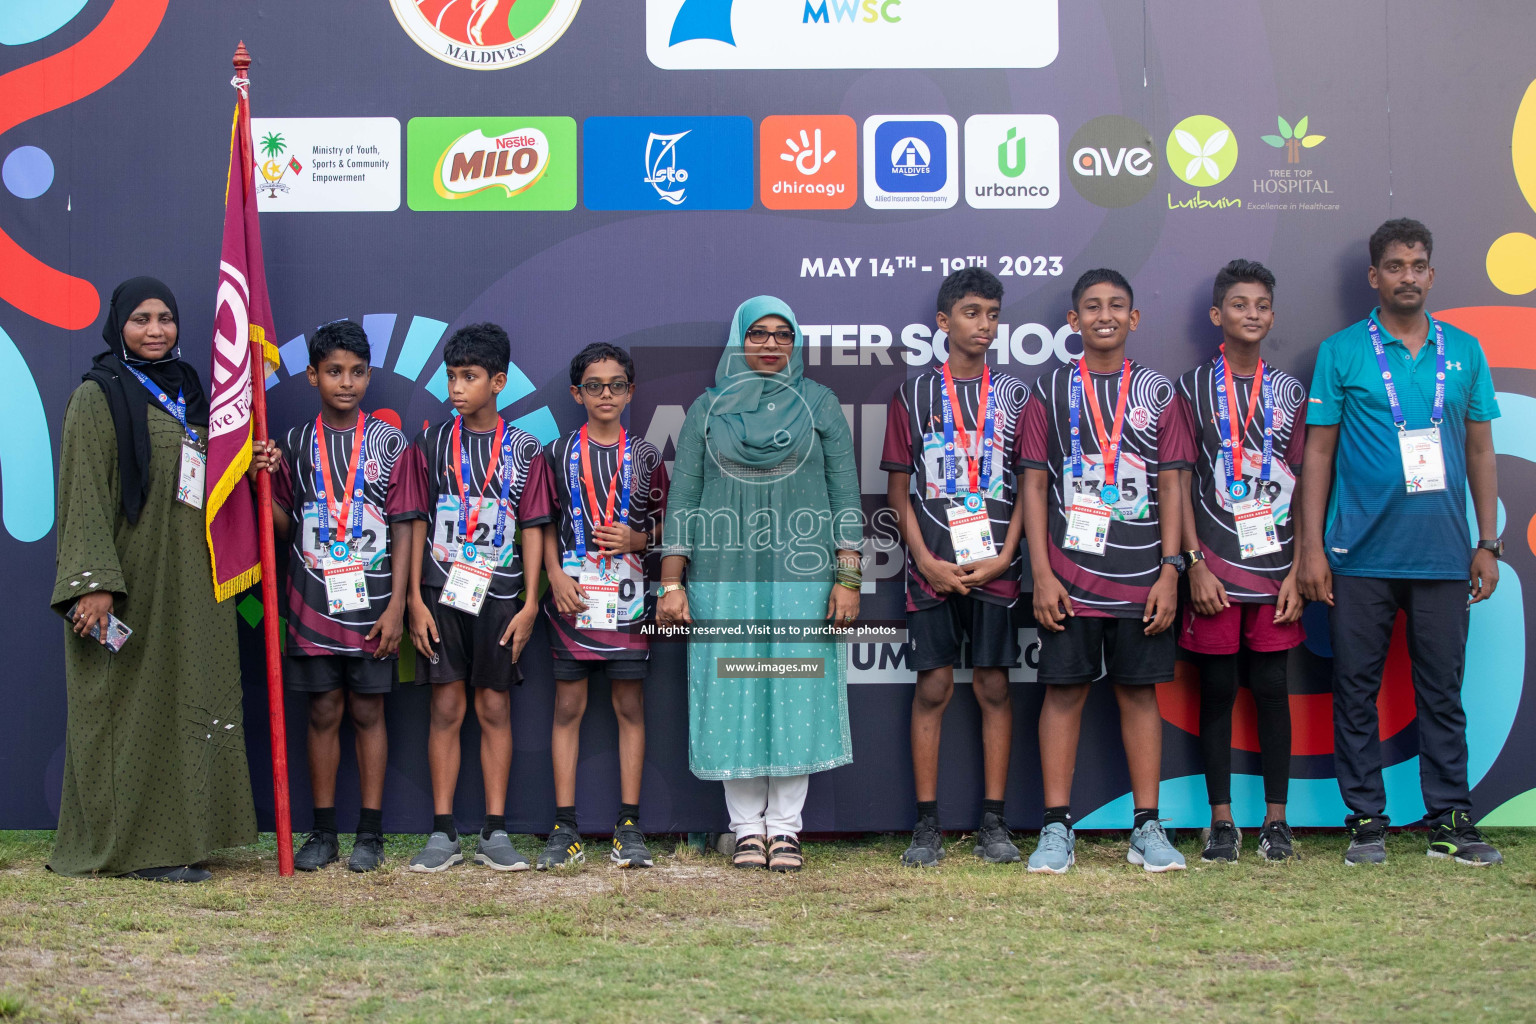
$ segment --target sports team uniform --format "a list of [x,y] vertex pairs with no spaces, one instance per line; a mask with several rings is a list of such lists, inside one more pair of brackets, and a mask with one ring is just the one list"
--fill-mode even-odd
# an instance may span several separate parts
[[[985,511],[985,530],[994,552],[1002,548],[1018,495],[1012,458],[1020,416],[1030,397],[1028,386],[1011,374],[987,371],[987,409],[982,407],[984,376],[946,381],[945,364],[904,382],[890,402],[881,467],[887,471],[912,475],[912,506],[925,546],[936,559],[958,563],[948,508],[965,506],[967,493],[983,497],[976,511]],[[1010,612],[1020,593],[1022,557],[1018,555],[1003,574],[967,595],[938,596],[918,570],[910,550],[906,562],[908,631],[916,670],[922,671],[956,664],[963,634],[970,636],[974,667],[1017,667],[1020,651]],[[947,437],[954,443],[954,498],[950,497],[945,455]],[[985,457],[988,418],[993,421],[990,474]],[[952,426],[945,429],[946,409]]]
[[[547,472],[536,437],[504,421],[496,431],[476,432],[458,427],[462,421],[456,417],[421,432],[416,443],[425,461],[429,493],[433,495],[433,514],[422,564],[422,597],[432,612],[440,634],[437,663],[428,663],[424,681],[439,684],[463,680],[472,685],[503,692],[521,681],[521,674],[499,639],[523,605],[524,573],[517,531],[519,527],[533,527],[552,522],[553,512]],[[478,565],[490,569],[481,609],[475,614],[440,603],[456,560],[472,556]]]
[[[582,458],[583,427],[551,443],[544,452],[558,523],[559,568],[574,580],[602,581],[586,588],[589,599],[605,601],[585,616],[559,614],[551,596],[545,603],[556,679],[582,679],[595,667],[603,666],[611,679],[640,679],[648,675],[649,643],[638,630],[646,615],[645,552],[635,552],[615,557],[611,563],[601,563],[589,528],[599,520],[610,523],[622,517],[636,531],[652,536],[663,519],[668,479],[660,451],[645,439],[625,434],[631,465],[628,508],[625,516],[620,444],[586,443],[587,458]],[[578,508],[584,527],[578,540],[573,514]]]
[[[1269,416],[1272,432],[1267,471],[1265,467],[1265,390],[1254,376],[1231,376],[1224,430],[1217,387],[1228,388],[1220,356],[1185,373],[1178,381],[1176,403],[1184,406],[1198,451],[1191,494],[1197,534],[1208,570],[1222,583],[1233,605],[1214,616],[1200,616],[1186,606],[1178,640],[1186,649],[1207,654],[1237,653],[1241,638],[1249,649],[1261,651],[1287,650],[1305,638],[1300,624],[1274,625],[1274,609],[1281,585],[1292,568],[1294,524],[1292,501],[1305,447],[1306,390],[1297,378],[1265,363],[1263,369],[1270,379]],[[1236,515],[1240,509],[1247,515],[1254,499],[1267,505],[1275,528],[1272,542],[1266,544],[1257,530],[1246,542],[1240,541]],[[1234,499],[1223,446],[1235,428],[1242,440],[1241,449],[1230,447],[1233,468],[1240,478],[1241,499]]]
[[[1024,412],[1018,440],[1016,468],[1046,471],[1049,475],[1048,516],[1050,566],[1065,587],[1076,611],[1063,632],[1041,630],[1039,682],[1061,684],[1089,683],[1100,675],[1101,656],[1111,682],[1148,685],[1173,678],[1175,651],[1174,629],[1149,637],[1143,633],[1145,604],[1160,573],[1159,472],[1193,469],[1195,450],[1184,407],[1174,402],[1174,385],[1163,375],[1129,359],[1122,370],[1106,374],[1088,373],[1092,397],[1084,384],[1079,405],[1080,475],[1075,472],[1070,422],[1073,386],[1080,364],[1065,365],[1038,378]],[[1068,510],[1080,495],[1079,505],[1101,500],[1109,512],[1102,555],[1068,549]],[[1102,452],[1110,448],[1116,418],[1121,422],[1119,458],[1111,485]],[[1117,417],[1122,387],[1126,398],[1123,412]]]
[[[379,418],[364,419],[362,449],[356,448],[357,427],[337,431],[315,420],[290,429],[282,442],[283,457],[273,478],[273,499],[291,518],[287,589],[287,642],[284,663],[287,688],[304,692],[327,692],[340,688],[368,694],[391,692],[397,676],[397,658],[375,659],[380,638],[367,639],[393,595],[390,529],[394,523],[430,518],[430,501],[422,459],[400,430]],[[346,602],[333,601],[326,580],[326,569],[336,570],[347,562],[359,562],[366,605],[354,608],[341,606],[361,604],[355,591]],[[316,472],[316,452],[329,479],[325,494]],[[363,493],[360,499],[353,495],[359,485]]]

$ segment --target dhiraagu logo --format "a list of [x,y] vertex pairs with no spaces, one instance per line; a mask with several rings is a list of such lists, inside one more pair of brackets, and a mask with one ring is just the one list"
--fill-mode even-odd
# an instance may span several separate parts
[[1216,185],[1226,179],[1235,168],[1239,151],[1236,136],[1226,124],[1217,118],[1206,115],[1194,115],[1179,122],[1170,134],[1166,149],[1169,166],[1180,180],[1197,188]]

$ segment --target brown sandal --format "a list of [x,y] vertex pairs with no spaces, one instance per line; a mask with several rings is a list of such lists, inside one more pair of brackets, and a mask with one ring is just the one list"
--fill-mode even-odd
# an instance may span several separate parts
[[792,872],[800,870],[805,862],[797,837],[789,835],[778,835],[773,837],[770,850],[769,870],[781,872]]
[[768,856],[765,835],[757,835],[737,839],[733,859],[733,868],[764,868],[768,866]]

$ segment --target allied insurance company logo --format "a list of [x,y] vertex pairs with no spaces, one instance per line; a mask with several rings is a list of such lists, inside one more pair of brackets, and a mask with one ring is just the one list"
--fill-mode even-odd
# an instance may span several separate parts
[[1091,120],[1078,129],[1067,146],[1069,177],[1078,194],[1096,205],[1107,208],[1119,208],[1135,204],[1149,193],[1157,180],[1157,165],[1151,133],[1135,120],[1118,115],[1105,115]]
[[858,187],[858,129],[854,120],[846,115],[801,116],[766,116],[760,126],[759,197],[765,208],[777,210],[848,209],[856,202]]
[[567,117],[492,118],[420,117],[411,119],[407,128],[408,181],[407,200],[412,210],[571,210],[576,206],[577,153],[575,120]]
[[491,70],[512,67],[537,57],[559,40],[571,24],[582,0],[390,0],[390,6],[403,29],[420,47],[444,62],[466,69]]
[[865,202],[872,208],[891,209],[950,208],[959,200],[958,127],[954,119],[946,115],[919,117],[897,115],[870,117],[864,125],[865,171]]

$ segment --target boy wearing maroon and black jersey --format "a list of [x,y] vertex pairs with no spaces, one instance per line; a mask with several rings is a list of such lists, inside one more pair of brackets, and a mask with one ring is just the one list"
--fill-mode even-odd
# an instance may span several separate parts
[[1082,335],[1084,357],[1038,378],[1019,431],[1017,468],[1023,475],[1023,504],[1041,646],[1038,681],[1046,686],[1039,726],[1045,805],[1044,829],[1028,864],[1031,872],[1065,873],[1075,859],[1069,799],[1084,703],[1102,665],[1115,689],[1136,812],[1128,860],[1151,871],[1180,870],[1186,865],[1158,821],[1162,723],[1154,685],[1174,677],[1176,646],[1172,626],[1176,615],[1182,492],[1160,474],[1193,468],[1192,435],[1168,378],[1125,357],[1126,340],[1140,321],[1129,282],[1115,270],[1087,271],[1074,285],[1069,324]]
[[340,753],[339,730],[344,710],[351,709],[362,798],[356,840],[347,865],[354,871],[370,871],[382,862],[382,800],[388,749],[383,702],[397,681],[397,650],[403,633],[410,569],[410,522],[429,518],[423,460],[396,426],[360,411],[370,378],[370,343],[361,325],[345,319],[321,327],[309,341],[308,381],[318,389],[322,409],[316,419],[287,431],[273,488],[274,527],[290,539],[287,594],[288,614],[284,672],[287,689],[309,694],[308,754],[314,809],[314,829],[295,856],[295,868],[311,872],[339,858],[334,797]]
[[666,470],[657,447],[626,432],[620,419],[634,392],[634,363],[628,352],[607,343],[593,343],[571,360],[571,394],[587,413],[587,424],[550,444],[545,453],[559,520],[545,532],[545,557],[550,583],[545,609],[550,631],[556,687],[552,752],[556,796],[555,823],[535,864],[540,871],[585,861],[575,804],[579,733],[586,705],[589,673],[598,669],[608,676],[618,728],[621,803],[614,829],[610,860],[621,867],[650,867],[653,862],[638,825],[641,779],[645,753],[643,682],[649,672],[649,643],[638,630],[645,617],[646,585],[644,561],[647,548],[659,539],[667,484]]

